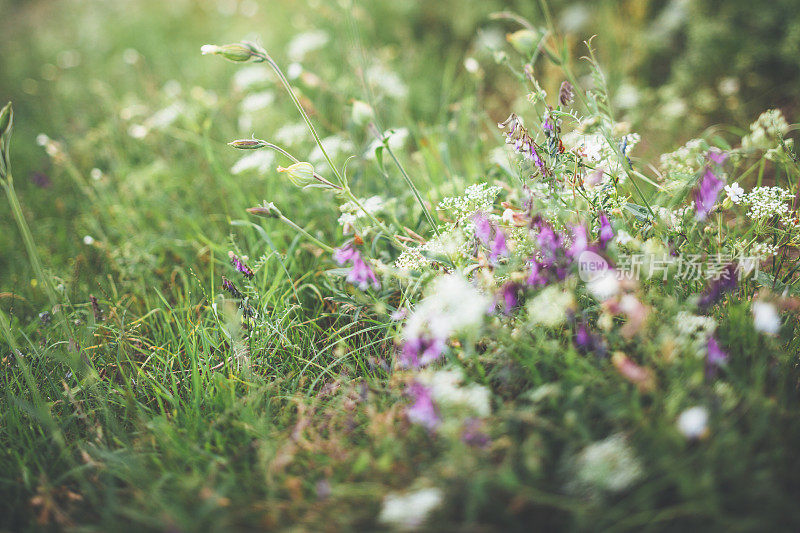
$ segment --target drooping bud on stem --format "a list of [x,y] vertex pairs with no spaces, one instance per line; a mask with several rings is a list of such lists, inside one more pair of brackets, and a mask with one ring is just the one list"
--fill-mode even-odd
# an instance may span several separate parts
[[277,208],[273,202],[265,202],[263,205],[249,208],[248,207],[247,212],[255,215],[262,216],[270,218],[281,218],[283,213]]
[[263,49],[257,45],[249,42],[243,42],[218,46],[220,45],[203,45],[200,52],[204,55],[219,55],[226,59],[235,62],[245,62],[247,61],[260,62],[266,61],[266,55]]
[[269,146],[268,142],[258,139],[243,139],[239,140],[235,140],[227,144],[238,149],[249,150],[254,149],[258,149],[263,148]]

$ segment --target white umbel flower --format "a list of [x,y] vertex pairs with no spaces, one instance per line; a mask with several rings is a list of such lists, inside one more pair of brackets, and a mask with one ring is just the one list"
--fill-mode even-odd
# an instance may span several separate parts
[[442,504],[443,494],[439,488],[427,488],[405,493],[390,493],[384,499],[378,520],[383,524],[403,530],[413,530],[423,525],[429,514]]
[[446,339],[455,333],[479,326],[490,305],[490,300],[462,276],[458,274],[449,274],[436,279],[431,284],[429,295],[418,305],[407,321],[404,331],[406,338],[416,338],[426,331],[433,337],[439,339]]
[[768,302],[758,301],[753,301],[751,308],[753,315],[755,329],[769,335],[776,335],[780,328],[781,322],[779,314],[774,305]]

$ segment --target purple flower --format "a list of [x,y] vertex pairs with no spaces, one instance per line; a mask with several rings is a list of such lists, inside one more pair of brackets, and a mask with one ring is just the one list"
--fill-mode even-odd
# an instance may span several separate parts
[[709,336],[707,343],[706,374],[709,377],[715,377],[719,367],[723,365],[727,362],[729,356],[719,346],[716,340],[713,336]]
[[252,270],[244,263],[240,259],[235,253],[229,250],[228,254],[231,263],[237,271],[249,279],[253,278],[254,274]]
[[567,256],[574,259],[589,248],[588,241],[588,236],[586,228],[582,225],[577,225],[572,227],[573,240],[571,246],[566,252]]
[[430,431],[435,431],[440,424],[441,420],[432,399],[431,390],[427,387],[414,381],[408,388],[408,392],[415,402],[406,408],[406,415],[411,422],[417,424],[422,425]]
[[364,261],[359,251],[350,245],[335,249],[333,256],[337,264],[343,266],[347,263],[351,263],[351,268],[347,276],[347,281],[354,285],[358,286],[361,290],[366,290],[370,285],[375,289],[380,288],[380,284],[375,275],[369,267]]
[[706,167],[706,171],[698,189],[695,189],[694,197],[696,209],[696,220],[704,220],[713,208],[720,192],[724,186],[724,182],[716,177],[710,169]]
[[707,154],[707,158],[718,166],[722,166],[728,157],[728,153],[722,151],[717,149],[711,149]]
[[501,290],[501,296],[505,313],[509,313],[520,304],[517,296],[518,288],[517,284],[510,282],[504,285]]
[[613,229],[606,215],[603,211],[600,211],[599,216],[600,227],[599,234],[599,239],[601,247],[605,248],[608,242],[613,239],[614,235]]
[[583,353],[593,353],[601,357],[606,356],[606,348],[601,337],[598,335],[591,332],[584,323],[580,323],[576,332],[574,340],[574,344],[579,351]]
[[537,244],[542,256],[542,265],[547,266],[552,265],[556,258],[557,253],[562,244],[562,237],[554,231],[551,226],[541,219],[537,219],[533,221],[532,229],[538,229],[538,233],[536,237]]
[[403,366],[415,368],[426,365],[440,357],[444,352],[446,348],[446,344],[443,339],[435,338],[430,338],[421,336],[405,340],[400,355],[400,359]]
[[535,286],[546,285],[548,281],[546,277],[542,271],[542,266],[537,260],[533,259],[534,260],[530,260],[531,270],[527,282],[528,285]]
[[738,282],[737,264],[733,262],[726,265],[720,273],[718,277],[712,281],[701,296],[699,300],[698,304],[701,309],[706,309],[721,300],[725,293],[734,291],[736,289]]
[[[493,226],[487,217],[481,213],[477,213],[474,218],[475,232],[476,238],[489,248],[489,261],[495,262],[499,257],[507,255],[509,252],[506,242],[505,235],[501,229]],[[494,237],[491,236],[494,232]]]
[[223,276],[222,279],[222,285],[223,289],[230,293],[233,297],[238,298],[244,298],[244,296],[238,289],[230,280]]

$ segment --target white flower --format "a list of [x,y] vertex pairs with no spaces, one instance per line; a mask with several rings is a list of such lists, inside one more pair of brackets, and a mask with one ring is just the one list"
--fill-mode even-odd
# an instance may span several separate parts
[[90,172],[90,177],[95,181],[97,181],[101,179],[103,175],[103,172],[98,168],[93,168]]
[[[330,158],[335,159],[341,153],[350,154],[356,149],[352,142],[338,135],[332,135],[321,140],[322,145]],[[315,146],[309,157],[309,161],[316,165],[322,165],[326,163],[323,153],[319,146]]]
[[789,210],[789,206],[785,202],[792,198],[792,194],[785,189],[778,187],[761,186],[763,187],[757,187],[743,197],[743,202],[751,206],[747,214],[752,219],[757,220],[767,218],[776,214],[781,215],[785,215]]
[[397,493],[388,494],[384,499],[378,520],[382,523],[401,529],[408,530],[416,529],[424,523],[430,513],[442,504],[443,494],[439,488],[426,488],[403,494]]
[[433,399],[437,405],[453,407],[466,407],[479,417],[488,417],[491,413],[490,403],[491,393],[488,388],[476,383],[463,385],[464,375],[460,370],[439,370],[434,372],[420,374],[419,379],[422,383],[430,388]]
[[129,127],[128,133],[132,138],[137,139],[141,139],[147,136],[149,132],[148,128],[143,125],[139,124],[134,124]]
[[287,54],[290,60],[296,62],[302,61],[308,53],[323,47],[328,43],[329,37],[327,33],[321,30],[314,30],[296,35],[289,43],[287,47]]
[[301,122],[297,122],[299,123],[287,124],[278,129],[274,136],[276,141],[285,145],[295,145],[301,142],[305,139],[310,136],[307,129],[307,125]]
[[620,289],[620,283],[616,271],[610,269],[606,269],[599,272],[588,281],[587,286],[588,291],[597,299],[601,301],[609,298],[617,294]]
[[626,245],[634,239],[626,230],[620,229],[616,236],[616,242],[621,245]]
[[590,486],[609,491],[616,492],[623,490],[640,478],[643,471],[639,461],[623,435],[617,434],[587,446],[579,455],[576,462],[577,470],[576,482],[580,486]]
[[680,415],[677,421],[678,430],[688,439],[698,439],[706,435],[709,415],[706,408],[701,406],[696,406],[683,411]]
[[464,66],[466,71],[472,74],[474,74],[478,72],[480,68],[479,62],[473,57],[467,57],[464,61]]
[[726,191],[727,196],[734,204],[738,204],[742,201],[744,194],[744,190],[739,186],[738,182],[735,182],[730,185],[725,186],[724,190]]
[[91,236],[89,235],[85,235],[83,238],[83,243],[88,246],[90,246],[94,244],[95,243],[95,239]]
[[489,308],[490,302],[488,298],[482,294],[460,274],[449,274],[436,279],[431,283],[429,295],[420,302],[405,324],[404,334],[406,338],[417,338],[425,331],[429,332],[432,337],[439,339],[447,339],[453,334],[469,328],[475,328],[480,325],[486,312]]
[[408,89],[399,76],[394,72],[387,70],[383,65],[374,65],[367,70],[366,78],[371,85],[375,86],[388,96],[392,98],[399,99],[405,98],[408,93]]
[[357,221],[368,218],[367,212],[371,214],[375,214],[383,209],[383,199],[378,196],[373,196],[367,199],[359,199],[361,207],[351,201],[347,202],[340,207],[342,214],[337,221],[343,228],[343,233],[347,235],[353,233]]
[[529,316],[533,323],[553,327],[563,323],[566,319],[566,311],[573,306],[573,298],[571,293],[563,290],[555,285],[551,285],[540,292],[527,306],[528,310]]
[[761,301],[754,301],[751,306],[754,319],[754,325],[756,330],[770,335],[775,335],[778,333],[781,323],[780,317],[777,310],[773,304]]
[[168,127],[177,120],[184,110],[184,105],[180,102],[176,102],[154,114],[146,120],[145,125],[149,129],[162,129]]

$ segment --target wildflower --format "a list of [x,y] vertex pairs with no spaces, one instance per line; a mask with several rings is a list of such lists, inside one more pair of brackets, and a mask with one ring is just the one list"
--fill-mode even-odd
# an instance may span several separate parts
[[754,188],[744,197],[744,203],[749,204],[750,208],[747,214],[751,219],[759,220],[776,215],[784,215],[788,213],[789,207],[785,202],[792,197],[791,193],[783,188],[777,187],[762,186]]
[[359,251],[350,245],[335,249],[333,256],[337,264],[344,266],[347,262],[352,264],[347,276],[347,281],[357,286],[362,290],[366,290],[370,285],[375,289],[380,288],[380,283],[373,272],[364,261]]
[[572,234],[573,238],[570,247],[566,252],[567,257],[574,259],[580,256],[580,254],[589,249],[588,240],[588,234],[586,228],[582,225],[577,225],[572,227]]
[[509,251],[506,242],[505,235],[501,229],[493,226],[486,216],[479,212],[474,218],[475,230],[476,237],[485,245],[489,248],[489,260],[493,262],[502,256],[508,255]]
[[404,494],[390,493],[384,499],[378,519],[381,523],[403,530],[414,530],[423,525],[429,514],[442,504],[443,496],[442,491],[437,488],[427,488]]
[[757,331],[770,335],[776,335],[779,331],[781,323],[780,317],[775,306],[771,303],[763,301],[754,301],[751,306],[751,310],[754,318],[754,326]]
[[727,153],[717,149],[711,149],[707,154],[708,160],[719,166],[722,166],[728,157]]
[[564,80],[561,85],[559,92],[559,102],[564,106],[570,106],[574,99],[574,91],[572,86],[569,81]]
[[406,408],[406,415],[410,422],[421,425],[430,431],[434,431],[440,424],[441,420],[438,414],[432,398],[431,389],[417,382],[413,382],[408,388],[408,392],[415,402]]
[[83,243],[88,246],[90,246],[94,244],[95,243],[95,239],[91,236],[89,235],[85,235],[83,238]]
[[519,303],[517,295],[519,289],[518,285],[512,282],[509,282],[505,284],[501,290],[501,295],[504,306],[505,313],[510,313]]
[[235,298],[240,298],[238,299],[244,298],[244,296],[235,285],[235,284],[225,277],[223,275],[222,280],[222,287]]
[[573,342],[578,350],[583,353],[592,353],[602,357],[606,355],[606,349],[601,337],[589,331],[585,324],[581,323],[578,327]]
[[360,100],[354,100],[352,106],[352,112],[351,116],[354,124],[361,126],[374,119],[374,111],[370,105]]
[[730,263],[723,268],[717,278],[713,280],[701,296],[698,304],[701,309],[706,309],[719,301],[723,297],[725,293],[735,290],[738,282],[737,267],[736,263]]
[[546,277],[542,271],[542,266],[539,262],[535,260],[530,260],[530,273],[527,279],[527,284],[533,286],[546,285],[548,281]]
[[605,213],[601,211],[599,215],[599,221],[600,225],[599,234],[599,239],[601,247],[605,248],[606,244],[614,238],[614,234],[613,229]]
[[275,158],[275,154],[271,151],[260,150],[258,151],[249,152],[234,163],[230,169],[231,174],[238,175],[249,170],[253,170],[262,175],[266,174],[272,170]]
[[717,367],[721,366],[727,362],[729,356],[719,346],[716,340],[713,336],[709,336],[707,343],[707,350],[706,363],[707,375],[711,377],[716,374]]
[[697,220],[704,220],[714,207],[718,196],[724,185],[723,181],[717,178],[710,169],[707,168],[699,187],[695,191],[694,200],[695,198],[696,216]]
[[679,416],[677,422],[677,428],[687,439],[694,440],[700,439],[708,434],[708,420],[709,416],[706,408],[701,406],[697,406],[684,410]]
[[319,49],[325,46],[329,42],[329,37],[327,33],[321,30],[316,30],[296,34],[287,46],[287,55],[291,61],[296,62],[302,61],[308,53]]
[[727,198],[734,204],[739,204],[742,200],[744,196],[744,191],[741,186],[739,186],[738,182],[735,182],[730,185],[725,186],[724,189],[726,193]]
[[476,383],[465,384],[464,374],[459,370],[442,369],[431,373],[424,373],[420,375],[420,381],[429,388],[430,396],[438,406],[466,409],[479,416],[484,417],[491,415],[491,391],[486,387]]
[[231,263],[237,271],[249,279],[252,279],[254,275],[253,271],[244,263],[240,259],[235,253],[229,250],[228,255]]
[[643,470],[640,463],[623,434],[614,434],[603,440],[595,442],[583,449],[576,459],[576,475],[572,482],[578,488],[594,488],[611,492],[618,492],[624,490],[637,481],[642,476]]
[[533,323],[551,327],[557,326],[561,324],[566,320],[568,311],[572,309],[574,305],[574,301],[571,293],[562,289],[556,285],[551,285],[543,290],[532,300],[527,305],[529,317]]
[[231,44],[221,46],[208,44],[201,47],[201,55],[219,55],[230,61],[237,62],[243,62],[251,60],[255,62],[261,62],[266,60],[264,52],[257,45],[247,42]]
[[640,392],[648,392],[655,388],[655,378],[651,369],[639,365],[622,352],[618,351],[612,357],[612,363],[619,373],[627,380],[637,386]]
[[491,302],[471,284],[459,274],[449,274],[435,279],[431,284],[429,295],[421,301],[406,322],[403,332],[404,345],[401,354],[404,364],[412,366],[424,365],[436,358],[444,351],[445,344],[452,334],[479,326]]

